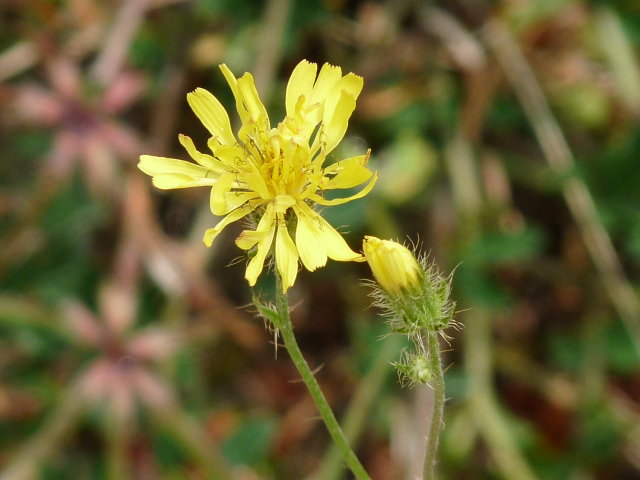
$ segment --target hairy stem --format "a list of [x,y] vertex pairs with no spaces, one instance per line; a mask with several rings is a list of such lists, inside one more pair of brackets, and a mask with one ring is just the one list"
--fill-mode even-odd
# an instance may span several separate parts
[[276,307],[280,322],[280,331],[286,348],[292,360],[314,401],[329,433],[335,444],[339,449],[345,462],[357,480],[370,480],[369,476],[349,445],[347,440],[313,374],[302,354],[295,338],[291,321],[287,296],[282,290],[281,278],[276,270]]
[[427,445],[423,473],[423,480],[432,480],[436,478],[436,468],[439,437],[442,429],[445,397],[445,388],[438,334],[437,332],[427,332],[429,369],[432,376],[430,384],[434,392],[434,398],[432,415],[427,438]]

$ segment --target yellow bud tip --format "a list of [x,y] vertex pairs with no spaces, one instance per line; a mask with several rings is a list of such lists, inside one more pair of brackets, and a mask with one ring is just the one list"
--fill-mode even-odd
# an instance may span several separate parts
[[384,290],[392,294],[400,294],[404,290],[419,287],[421,267],[412,252],[406,247],[396,242],[389,240],[382,240],[376,237],[370,236],[365,236],[363,243],[363,249],[365,257],[371,269],[376,280]]

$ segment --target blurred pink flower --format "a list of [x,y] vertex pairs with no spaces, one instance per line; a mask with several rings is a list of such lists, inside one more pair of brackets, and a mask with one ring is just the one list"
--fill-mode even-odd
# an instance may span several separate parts
[[55,131],[51,152],[46,156],[42,174],[49,180],[59,181],[68,177],[76,161],[81,162],[86,180],[93,192],[102,194],[117,192],[118,159],[134,162],[142,149],[140,140],[134,131],[116,117],[140,97],[146,82],[141,74],[128,71],[121,72],[108,87],[98,94],[92,91],[92,85],[85,81],[77,65],[67,58],[57,58],[46,63],[47,78],[52,87],[48,89],[32,83],[16,86],[12,104],[18,118],[35,125],[50,128]]
[[[82,372],[82,392],[86,399],[90,403],[105,409],[121,421],[128,422],[132,420],[138,402],[154,410],[160,410],[168,408],[174,404],[175,396],[172,389],[154,370],[154,365],[173,354],[177,346],[175,334],[160,328],[147,328],[137,331],[131,331],[135,311],[127,300],[128,292],[113,286],[103,289],[101,297],[102,318],[97,317],[80,303],[72,301],[65,305],[65,314],[72,336],[82,345],[96,351],[97,356]],[[104,305],[110,305],[108,313],[104,311]]]

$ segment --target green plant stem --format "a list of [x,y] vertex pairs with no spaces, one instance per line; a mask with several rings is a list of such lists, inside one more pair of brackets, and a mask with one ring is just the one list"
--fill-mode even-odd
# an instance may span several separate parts
[[339,449],[345,462],[357,480],[371,480],[369,476],[351,448],[326,399],[314,375],[303,356],[295,338],[291,321],[287,296],[282,290],[281,278],[276,269],[276,307],[280,322],[280,332],[286,348],[293,362],[315,403],[328,431],[336,445]]
[[436,478],[436,468],[439,437],[442,430],[444,406],[445,400],[445,388],[443,371],[442,366],[438,332],[427,332],[429,369],[432,375],[432,379],[430,384],[434,392],[434,397],[432,415],[427,438],[427,445],[423,473],[423,480],[432,480]]
[[[394,358],[398,356],[403,344],[401,335],[391,335],[383,340],[383,345],[374,357],[373,363],[359,382],[357,387],[344,414],[342,423],[344,433],[349,442],[356,444],[362,433],[368,421],[373,403],[380,396],[380,392],[392,370],[390,366]],[[310,478],[317,480],[337,480],[341,477],[342,469],[341,451],[332,443],[316,472]]]

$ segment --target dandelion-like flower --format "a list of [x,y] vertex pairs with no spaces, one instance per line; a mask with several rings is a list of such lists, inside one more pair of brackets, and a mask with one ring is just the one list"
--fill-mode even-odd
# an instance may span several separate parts
[[[153,177],[153,184],[160,189],[171,189],[204,186],[211,186],[210,206],[212,213],[224,217],[216,226],[207,230],[204,236],[204,242],[208,247],[228,224],[254,213],[259,220],[254,230],[243,230],[236,240],[236,245],[243,250],[256,249],[247,266],[245,276],[251,286],[255,285],[275,241],[275,259],[284,292],[294,284],[298,268],[298,258],[309,271],[325,265],[328,258],[340,261],[362,260],[362,256],[351,249],[340,234],[313,209],[314,205],[333,206],[363,197],[372,189],[378,175],[366,167],[370,152],[325,165],[327,158],[343,137],[363,84],[362,78],[352,73],[343,76],[340,67],[324,64],[318,73],[316,64],[303,60],[295,68],[288,83],[286,93],[286,118],[272,129],[267,112],[257,93],[252,75],[248,73],[237,79],[224,63],[220,68],[231,88],[242,124],[236,137],[232,132],[228,115],[221,103],[207,90],[199,88],[187,95],[189,106],[211,134],[207,144],[212,154],[199,152],[188,135],[180,135],[179,140],[195,163],[169,158],[146,155],[140,157],[139,169]],[[326,199],[323,192],[334,189],[348,189],[365,184],[358,193],[342,198]]]

